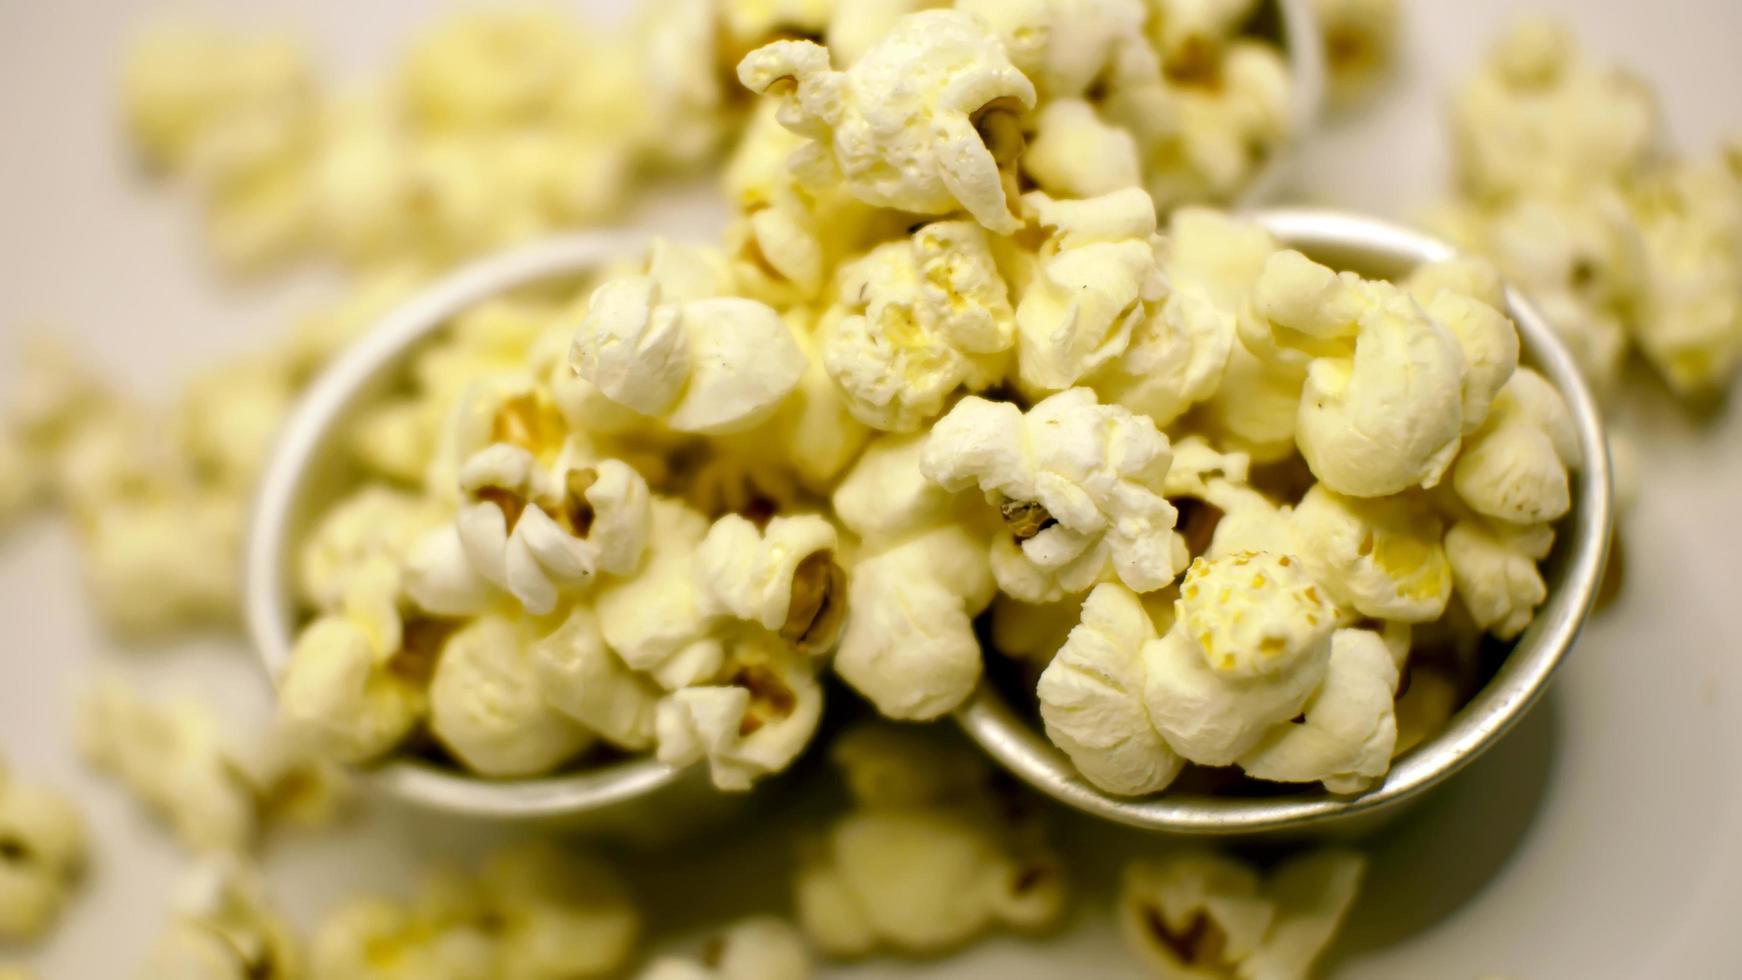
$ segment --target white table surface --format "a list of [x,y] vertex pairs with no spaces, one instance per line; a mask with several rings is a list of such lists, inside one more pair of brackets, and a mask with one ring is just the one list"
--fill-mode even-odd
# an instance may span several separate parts
[[[1348,978],[1721,978],[1742,976],[1742,726],[1734,704],[1742,681],[1742,593],[1733,556],[1742,546],[1742,410],[1735,404],[1701,427],[1649,397],[1631,413],[1639,417],[1644,495],[1627,519],[1628,573],[1624,599],[1587,630],[1547,701],[1514,736],[1404,823],[1370,844],[1375,864],[1332,971]],[[159,397],[213,356],[258,344],[326,288],[316,275],[254,289],[222,284],[200,261],[188,199],[130,173],[114,123],[115,56],[130,26],[170,5],[133,0],[2,0],[0,29],[0,351],[34,326],[62,330],[133,390]],[[241,720],[264,714],[268,695],[242,641],[226,636],[140,652],[108,640],[82,603],[70,538],[52,519],[19,528],[0,547],[0,746],[18,772],[71,791],[87,811],[98,850],[95,874],[52,940],[24,955],[49,980],[128,977],[158,928],[184,855],[112,785],[81,770],[70,749],[70,705],[77,683],[101,668],[139,677],[150,690],[204,692]],[[1445,95],[1512,11],[1507,0],[1422,0],[1409,6],[1406,68],[1379,102],[1320,133],[1302,163],[1298,180],[1305,197],[1405,217],[1445,184]],[[1621,55],[1655,84],[1674,140],[1695,152],[1742,125],[1742,5],[1732,0],[1540,0],[1534,6],[1567,14],[1590,45]],[[429,860],[470,856],[503,832],[375,802],[341,833],[275,838],[265,855],[273,891],[306,924],[340,897],[365,888],[402,889]],[[1063,826],[1085,893],[1067,933],[1045,945],[995,938],[956,958],[917,966],[880,960],[836,972],[843,976],[1136,976],[1107,920],[1111,871],[1122,853],[1158,845],[1076,821]],[[624,859],[663,941],[678,941],[721,915],[782,908],[788,825],[740,827],[689,854]],[[383,65],[432,6],[397,0],[234,0],[205,6],[238,24],[287,25],[307,32],[341,75]]]

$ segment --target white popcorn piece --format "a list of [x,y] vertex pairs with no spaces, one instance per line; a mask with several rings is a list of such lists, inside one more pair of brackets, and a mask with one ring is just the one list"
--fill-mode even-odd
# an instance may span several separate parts
[[851,612],[834,659],[834,671],[888,718],[915,721],[935,719],[955,708],[971,694],[982,673],[981,651],[972,619],[990,603],[995,590],[987,563],[985,539],[956,524],[944,524],[856,561],[850,577],[847,606]]
[[442,523],[442,510],[423,498],[378,485],[368,485],[341,499],[322,515],[297,551],[297,584],[302,600],[326,611],[338,609],[351,585],[353,573],[381,558],[398,564],[410,557],[421,538]]
[[[1355,328],[1353,355],[1316,357],[1310,362],[1301,395],[1295,440],[1316,477],[1332,489],[1351,496],[1384,496],[1415,486],[1434,487],[1457,454],[1462,428],[1464,358],[1456,340],[1446,328],[1425,314],[1410,296],[1384,282],[1360,282],[1364,309],[1353,323],[1344,320],[1341,307],[1312,306],[1305,290],[1311,280],[1288,284],[1260,279],[1260,296],[1268,284],[1278,287],[1277,303],[1264,310],[1273,323],[1310,337]],[[1310,304],[1300,317],[1291,316],[1283,302]]]
[[532,646],[535,669],[545,699],[571,718],[616,747],[635,752],[652,747],[655,741],[655,715],[662,692],[652,681],[630,669],[606,644],[595,613],[586,606],[576,606],[560,626]]
[[1451,568],[1458,597],[1478,626],[1505,641],[1516,637],[1527,627],[1549,592],[1537,564],[1552,550],[1554,530],[1546,525],[1520,526],[1471,518],[1455,522],[1445,535],[1444,549]]
[[4,759],[0,761],[0,942],[21,944],[45,935],[60,917],[85,868],[88,849],[82,817],[68,799],[46,788],[23,782],[6,770]]
[[1742,287],[1742,149],[1733,141],[1712,158],[1680,162],[1648,175],[1632,192],[1632,206],[1639,225],[1645,258],[1644,307],[1628,325],[1642,352],[1675,392],[1685,397],[1704,398],[1726,387],[1742,362],[1742,316],[1734,299]]
[[1017,0],[1003,3],[996,0],[958,0],[956,8],[975,15],[992,29],[1004,45],[1016,67],[1034,83],[1044,102],[1051,104],[1085,95],[1101,77],[1110,71],[1122,50],[1139,45],[1148,11],[1143,0]]
[[[1166,298],[1135,326],[1125,352],[1086,381],[1106,399],[1153,418],[1158,426],[1169,425],[1195,404],[1213,398],[1221,387],[1236,340],[1235,318],[1242,299],[1277,244],[1262,228],[1206,208],[1187,207],[1174,212],[1157,253],[1159,273],[1166,284]],[[1230,392],[1233,398],[1245,398],[1244,392]]]
[[952,6],[947,0],[886,0],[877,4],[838,3],[828,24],[825,36],[826,45],[834,62],[844,68],[854,64],[882,40],[901,19],[920,10]]
[[1114,582],[1096,586],[1082,606],[1082,619],[1040,677],[1037,693],[1048,738],[1065,751],[1081,774],[1098,788],[1118,796],[1142,796],[1165,789],[1185,764],[1151,723],[1144,699],[1146,680],[1143,647],[1158,635],[1137,594]]
[[1336,610],[1323,598],[1295,558],[1267,553],[1243,553],[1224,558],[1195,560],[1182,581],[1176,621],[1167,634],[1144,647],[1146,678],[1145,699],[1152,722],[1176,752],[1190,761],[1209,766],[1228,765],[1258,743],[1271,727],[1296,716],[1325,677]]
[[806,368],[805,356],[780,316],[762,303],[728,296],[693,299],[666,294],[665,284],[653,276],[630,276],[611,281],[595,291],[575,337],[571,360],[578,373],[608,398],[641,413],[661,418],[667,426],[682,432],[717,434],[747,429],[768,418],[798,383]]
[[1365,792],[1388,772],[1397,737],[1394,697],[1399,678],[1397,666],[1383,639],[1373,631],[1345,629],[1332,634],[1332,649],[1323,684],[1304,707],[1302,722],[1281,724],[1238,761],[1249,777],[1282,782],[1323,782],[1329,792],[1347,794]]
[[488,917],[498,924],[499,959],[495,976],[544,980],[614,976],[627,964],[641,931],[641,917],[624,883],[610,866],[586,853],[538,842],[511,847],[488,858],[480,871],[479,884]]
[[1396,56],[1400,16],[1398,0],[1314,0],[1313,7],[1323,41],[1327,76],[1331,98],[1338,106],[1347,106],[1369,95],[1390,70]]
[[1014,312],[985,231],[970,221],[940,221],[922,225],[906,240],[888,241],[841,270],[837,302],[818,325],[821,358],[855,418],[874,429],[903,432],[916,430],[943,411],[946,399],[962,385],[978,391],[1001,377],[1004,360],[999,356],[1015,342]]
[[1570,469],[1581,464],[1580,446],[1570,411],[1558,390],[1536,371],[1521,367],[1502,389],[1485,424],[1470,437],[1452,470],[1451,484],[1461,500],[1483,516],[1516,524],[1533,524],[1553,521],[1565,515],[1571,507]]
[[531,621],[486,613],[454,632],[444,645],[429,684],[430,732],[470,770],[490,777],[520,777],[545,774],[586,748],[593,736],[544,700],[532,654],[535,633]]
[[595,596],[595,608],[606,644],[632,669],[652,676],[665,690],[675,690],[715,676],[724,664],[724,650],[703,607],[702,595],[696,584],[695,553],[708,533],[709,521],[695,510],[678,501],[655,497],[651,504],[650,538],[643,566],[636,575],[606,583]]
[[402,583],[406,596],[421,609],[435,616],[461,617],[479,614],[491,605],[494,596],[493,587],[472,565],[458,527],[452,524],[430,531],[419,539],[406,558],[402,570]]
[[1363,616],[1405,623],[1431,621],[1442,615],[1452,590],[1452,573],[1440,543],[1443,526],[1427,500],[1408,494],[1377,498],[1352,498],[1316,483],[1293,509],[1288,522],[1288,549],[1334,602]]
[[171,496],[113,502],[94,511],[81,529],[86,586],[97,608],[110,625],[123,634],[138,636],[160,635],[185,625],[228,622],[235,617],[239,604],[238,561],[246,501],[228,493],[191,491]]
[[957,497],[926,478],[920,467],[929,434],[924,432],[905,435],[880,435],[870,442],[833,493],[831,503],[836,517],[869,547],[876,548],[899,540],[911,532],[951,521],[958,505]]
[[310,623],[298,636],[288,663],[278,679],[278,720],[289,738],[323,757],[349,764],[360,764],[381,757],[405,741],[428,712],[428,696],[418,676],[426,674],[444,639],[436,630],[401,629],[406,645],[382,649],[382,640],[345,616],[325,616]]
[[1242,486],[1247,482],[1251,463],[1250,456],[1241,452],[1220,452],[1204,436],[1193,434],[1172,442],[1173,461],[1163,485],[1164,494],[1170,497],[1186,496],[1208,501],[1212,494],[1211,485],[1226,484]]
[[1317,959],[1333,939],[1356,896],[1367,859],[1353,852],[1328,847],[1286,860],[1262,880],[1254,869],[1233,859],[1209,851],[1187,850],[1127,865],[1117,906],[1126,944],[1157,976],[1169,978],[1246,977],[1270,980],[1307,980]]
[[665,957],[656,960],[638,975],[639,980],[809,980],[812,975],[811,957],[800,934],[789,922],[772,916],[754,916],[731,924],[718,936],[711,940],[699,961]]
[[1631,74],[1579,52],[1566,27],[1549,20],[1534,18],[1520,20],[1491,50],[1483,66],[1456,95],[1452,109],[1453,142],[1460,183],[1473,195],[1498,197],[1510,193],[1601,182],[1637,171],[1655,148],[1660,133],[1656,107],[1648,89]]
[[1040,249],[1035,276],[1022,294],[1016,309],[1019,381],[1036,392],[1066,389],[1125,352],[1135,326],[1149,314],[1147,304],[1161,300],[1165,284],[1156,271],[1158,241],[1153,206],[1142,189],[1133,187],[1085,200],[1056,202],[1037,192],[1023,197],[1024,208],[1034,214],[1035,223],[1050,232]]
[[718,5],[710,0],[661,0],[640,5],[632,41],[643,57],[639,72],[635,74],[634,100],[650,133],[647,143],[655,161],[681,170],[705,163],[725,134],[726,84],[722,77],[729,64],[719,64],[716,53],[724,47]]
[[797,914],[802,928],[816,946],[831,956],[862,956],[883,945],[910,954],[936,954],[961,945],[997,925],[1032,931],[1050,927],[1062,914],[1063,884],[1049,856],[1010,850],[996,829],[968,809],[934,806],[894,806],[854,811],[833,824],[818,848],[800,865],[796,885]]
[[1135,136],[1147,178],[1146,187],[1163,213],[1185,203],[1229,200],[1240,194],[1258,169],[1292,135],[1291,94],[1294,83],[1282,54],[1272,43],[1254,39],[1217,37],[1217,26],[1178,15],[1229,6],[1217,4],[1183,4],[1154,20],[1159,27],[1177,26],[1175,39],[1163,42],[1161,56],[1143,47],[1127,48],[1114,68],[1103,115]]
[[952,492],[977,485],[999,512],[1009,533],[995,536],[990,556],[1000,589],[1023,602],[1048,602],[1081,593],[1114,576],[1136,592],[1154,591],[1170,582],[1183,562],[1183,546],[1171,532],[1178,512],[1159,494],[1171,459],[1169,442],[1150,420],[1115,405],[1097,405],[1094,391],[1080,387],[1048,397],[1024,414],[1016,405],[970,397],[961,401],[933,428],[921,464],[926,476]]
[[1079,98],[1065,98],[1044,101],[1031,122],[1035,131],[1020,161],[1023,169],[1046,194],[1059,198],[1090,198],[1141,185],[1141,171],[1136,144],[1130,133],[1101,119],[1092,104]]
[[809,311],[796,309],[788,314],[789,320],[800,319],[804,323],[795,326],[794,335],[806,355],[807,366],[802,379],[768,425],[735,438],[758,443],[764,457],[772,450],[780,468],[790,468],[800,483],[814,494],[825,495],[832,489],[874,432],[854,415],[850,400],[829,374],[823,359],[821,339],[810,328]]
[[1262,493],[1242,483],[1224,479],[1207,480],[1201,499],[1223,513],[1215,526],[1210,545],[1202,556],[1208,559],[1222,559],[1242,553],[1263,551],[1279,542],[1288,540],[1292,507],[1278,505]]
[[199,866],[179,887],[174,917],[148,955],[142,975],[149,978],[172,977],[194,980],[249,980],[255,978],[294,980],[303,975],[303,953],[300,940],[287,920],[267,903],[256,873],[232,859],[218,859]]
[[685,687],[668,694],[657,706],[658,760],[676,767],[707,761],[714,787],[727,792],[747,792],[756,780],[785,770],[808,744],[821,718],[823,695],[812,663],[788,650],[771,633],[747,631],[732,637],[722,677],[716,682]]
[[1465,359],[1462,406],[1463,430],[1466,435],[1478,428],[1486,418],[1494,399],[1518,366],[1519,344],[1516,328],[1499,307],[1504,303],[1497,272],[1483,260],[1463,258],[1418,267],[1403,285],[1418,300],[1429,316],[1446,327],[1456,339]]
[[562,592],[588,586],[602,573],[621,576],[633,573],[640,564],[649,532],[650,498],[646,482],[635,469],[619,460],[561,460],[547,471],[530,452],[520,446],[498,442],[473,455],[460,469],[460,485],[469,502],[462,507],[456,523],[464,550],[477,574],[511,594],[529,612],[539,616],[553,611]]
[[1036,104],[1035,86],[1010,63],[1003,46],[977,18],[961,11],[933,10],[905,16],[874,46],[844,71],[831,70],[829,50],[808,41],[778,41],[751,53],[738,66],[738,78],[751,91],[779,98],[781,124],[813,141],[794,155],[793,168],[820,183],[840,182],[855,198],[875,206],[935,216],[963,210],[991,231],[1007,234],[1020,227],[1014,211],[1015,162],[1021,146],[1018,118]]
[[820,515],[775,516],[762,528],[735,513],[715,522],[695,554],[699,588],[708,612],[760,625],[808,654],[823,654],[834,647],[846,615],[846,575],[836,558],[838,547],[836,528]]

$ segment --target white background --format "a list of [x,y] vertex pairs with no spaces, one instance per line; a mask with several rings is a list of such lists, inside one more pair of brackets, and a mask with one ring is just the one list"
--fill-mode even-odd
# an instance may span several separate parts
[[[1742,676],[1742,597],[1733,556],[1742,548],[1742,412],[1735,404],[1700,426],[1649,396],[1633,409],[1642,429],[1644,494],[1626,522],[1627,586],[1624,599],[1586,632],[1549,699],[1510,740],[1372,847],[1375,868],[1334,962],[1334,975],[1355,978],[1717,978],[1742,976],[1742,820],[1737,810],[1742,734],[1735,703]],[[165,6],[130,0],[0,1],[0,351],[34,327],[65,331],[127,386],[162,397],[188,372],[221,354],[259,345],[324,289],[317,277],[246,290],[217,281],[200,260],[189,201],[130,172],[114,123],[114,59],[129,29]],[[0,744],[16,771],[72,791],[87,810],[96,842],[96,872],[56,936],[24,956],[49,980],[128,976],[160,924],[183,855],[112,786],[81,771],[71,755],[70,699],[77,682],[101,667],[139,676],[153,689],[210,693],[240,720],[263,712],[267,695],[242,642],[226,637],[159,650],[124,650],[107,639],[82,605],[69,537],[52,519],[14,531],[0,548]],[[1410,5],[1405,69],[1378,103],[1319,134],[1300,167],[1301,196],[1405,218],[1445,186],[1445,95],[1514,8],[1504,0],[1439,0]],[[1727,130],[1742,132],[1742,7],[1733,0],[1538,0],[1573,19],[1587,44],[1619,56],[1653,81],[1676,144],[1703,153]],[[364,888],[403,889],[417,868],[435,859],[462,860],[498,832],[375,803],[344,834],[275,838],[266,854],[274,891],[305,924],[340,897]],[[661,936],[681,936],[722,915],[782,907],[788,824],[751,822],[688,852],[625,859]],[[1106,921],[1107,889],[1119,853],[1160,845],[1079,822],[1062,827],[1086,893],[1066,935],[1046,945],[994,939],[953,960],[918,966],[873,961],[844,976],[1136,976]],[[385,65],[428,7],[384,0],[233,0],[207,8],[240,25],[283,25],[307,32],[339,75]]]

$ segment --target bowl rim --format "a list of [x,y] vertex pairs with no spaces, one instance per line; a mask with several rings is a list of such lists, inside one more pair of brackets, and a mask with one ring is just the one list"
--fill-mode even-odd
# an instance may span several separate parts
[[[1589,616],[1602,580],[1612,532],[1612,487],[1606,441],[1598,407],[1572,356],[1542,316],[1518,290],[1506,286],[1507,312],[1518,326],[1522,350],[1568,402],[1584,462],[1574,473],[1573,508],[1556,526],[1564,558],[1546,601],[1494,676],[1454,716],[1446,728],[1398,758],[1381,784],[1359,796],[1340,796],[1318,789],[1282,797],[1258,798],[1200,796],[1129,798],[1109,794],[1088,783],[1038,726],[1029,722],[985,679],[953,717],[973,741],[1024,782],[1072,808],[1128,826],[1178,835],[1249,835],[1325,829],[1363,815],[1373,816],[1412,800],[1465,767],[1504,736],[1539,699]],[[1287,246],[1309,253],[1325,249],[1356,249],[1402,262],[1438,261],[1459,254],[1451,245],[1406,227],[1358,214],[1313,208],[1277,208],[1245,212]]]
[[[462,312],[508,290],[585,273],[644,252],[653,235],[618,229],[586,231],[554,237],[467,264],[419,290],[386,314],[335,359],[304,392],[281,429],[257,490],[248,523],[243,570],[245,620],[254,649],[274,687],[291,654],[296,618],[292,581],[294,523],[314,469],[306,464],[377,381],[403,367],[412,350]],[[683,779],[688,772],[643,755],[585,771],[522,779],[493,780],[417,759],[391,755],[379,762],[354,768],[372,784],[410,802],[448,812],[495,818],[534,818],[587,814],[650,795]]]

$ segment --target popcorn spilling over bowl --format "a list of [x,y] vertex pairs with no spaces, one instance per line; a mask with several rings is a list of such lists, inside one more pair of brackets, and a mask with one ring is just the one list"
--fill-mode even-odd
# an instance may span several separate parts
[[[1571,356],[1536,313],[1486,267],[1429,238],[1380,222],[1328,212],[1276,210],[1252,218],[1276,243],[1247,257],[1239,303],[1224,309],[1236,354],[1200,422],[1244,452],[1218,453],[1186,435],[1159,485],[1180,506],[1181,550],[1194,557],[1176,588],[1106,576],[1064,607],[994,606],[990,642],[1016,658],[957,714],[970,736],[1024,780],[1068,805],[1137,827],[1194,834],[1316,831],[1392,813],[1493,745],[1539,697],[1595,600],[1611,531],[1608,463],[1597,412]],[[1029,551],[1033,528],[1061,526],[1004,504],[1016,555]],[[1253,783],[1322,783],[1323,790],[1278,794]]]

